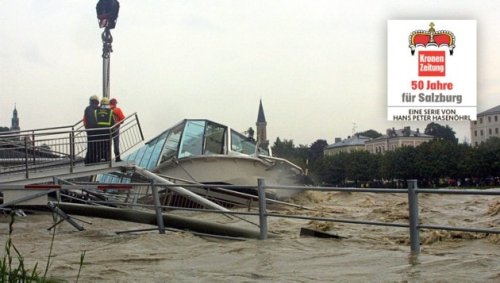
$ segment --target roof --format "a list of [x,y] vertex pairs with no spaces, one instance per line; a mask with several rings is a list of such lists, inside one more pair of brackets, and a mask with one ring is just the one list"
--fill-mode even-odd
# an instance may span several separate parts
[[396,138],[409,137],[416,138],[414,137],[427,138],[433,138],[433,136],[427,135],[419,131],[414,131],[409,129],[409,127],[407,127],[403,129],[389,129],[387,130],[388,134],[386,134],[372,140],[373,141],[379,141],[377,140]]
[[483,116],[495,114],[500,114],[500,105],[497,106],[482,112],[476,115],[479,116]]
[[331,149],[332,148],[342,147],[353,146],[364,146],[364,143],[372,138],[360,135],[355,135],[351,137],[349,137],[339,142],[333,144],[326,147],[327,148]]

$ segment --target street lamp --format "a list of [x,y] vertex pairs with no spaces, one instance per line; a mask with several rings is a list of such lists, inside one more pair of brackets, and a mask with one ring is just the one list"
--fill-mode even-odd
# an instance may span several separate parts
[[103,44],[103,51],[102,55],[103,61],[103,97],[110,98],[110,54],[113,50],[111,45],[113,40],[110,30],[111,29],[115,28],[120,6],[119,2],[116,0],[99,0],[96,6],[96,9],[99,26],[101,28],[105,28],[101,35],[101,37]]
[[99,28],[111,29],[115,28],[120,6],[119,2],[115,0],[99,0],[96,6],[97,17],[99,21]]

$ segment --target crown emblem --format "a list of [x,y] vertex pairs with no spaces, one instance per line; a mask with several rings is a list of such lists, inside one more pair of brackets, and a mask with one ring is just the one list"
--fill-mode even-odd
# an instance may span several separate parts
[[411,33],[409,37],[409,48],[411,49],[411,53],[413,56],[417,47],[425,47],[433,46],[437,47],[446,46],[449,48],[450,55],[453,55],[453,50],[455,47],[455,37],[453,33],[449,31],[445,30],[440,30],[436,31],[434,28],[435,25],[432,21],[429,25],[430,27],[428,31],[422,30],[416,30]]

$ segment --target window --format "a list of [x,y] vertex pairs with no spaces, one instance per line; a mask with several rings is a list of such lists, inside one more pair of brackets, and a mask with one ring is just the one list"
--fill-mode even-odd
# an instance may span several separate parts
[[[247,137],[244,136],[239,133],[232,130],[231,133],[231,151],[238,152],[245,154],[252,155],[256,153],[256,147],[255,142]],[[269,155],[269,153],[265,150],[259,147],[259,150],[258,154],[263,155]],[[338,152],[342,152],[341,150]]]
[[488,116],[488,122],[491,123],[491,116]]
[[477,130],[474,131],[474,136],[478,137],[477,136]]
[[479,121],[481,125],[483,122],[483,118],[480,118]]
[[213,123],[207,123],[206,130],[205,128],[204,147],[203,154],[209,155],[214,154],[224,154],[224,151],[226,127]]
[[188,121],[185,127],[182,135],[180,148],[179,151],[179,158],[187,157],[194,155],[201,155],[202,151],[203,139],[205,127],[205,121]]
[[489,135],[492,135],[492,129],[490,127],[489,131]]
[[164,146],[166,137],[168,133],[169,132],[166,132],[161,135],[153,141],[151,143],[152,148],[151,155],[150,159],[145,168],[149,170],[153,169],[158,165],[158,161],[160,157],[162,149]]
[[483,130],[480,130],[480,135],[483,136],[484,134]]
[[[190,120],[186,122],[180,141],[178,158],[203,155],[226,154],[226,135],[227,127],[205,120]],[[173,142],[174,146],[176,142],[174,138]]]
[[160,163],[167,161],[174,157],[176,157],[180,138],[184,124],[182,124],[171,129],[169,132],[164,146],[161,155]]
[[495,128],[495,134],[498,134],[499,133],[499,129],[497,128]]
[[497,122],[498,122],[498,117],[496,114],[494,117],[494,121]]

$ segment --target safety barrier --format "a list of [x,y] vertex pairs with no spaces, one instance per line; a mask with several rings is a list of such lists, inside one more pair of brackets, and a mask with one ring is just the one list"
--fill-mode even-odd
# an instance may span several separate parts
[[[451,190],[421,189],[417,188],[417,180],[408,180],[408,189],[370,189],[348,188],[324,188],[320,187],[312,188],[303,188],[304,190],[333,191],[356,192],[387,193],[400,193],[408,195],[408,201],[409,223],[394,223],[350,220],[319,217],[307,217],[283,215],[267,213],[266,206],[266,202],[259,202],[259,211],[260,231],[261,239],[267,239],[267,217],[278,217],[325,221],[334,222],[338,222],[354,224],[373,225],[409,228],[411,252],[418,254],[420,251],[420,238],[419,233],[420,229],[427,229],[446,230],[485,233],[500,234],[500,229],[477,228],[457,227],[419,224],[419,210],[418,193],[445,194],[452,194],[487,195],[496,196],[500,195],[500,190]],[[267,188],[279,189],[283,189],[282,187],[270,186],[266,186],[263,179],[259,179],[258,186],[259,196],[264,195]],[[289,189],[297,189],[297,187],[286,187]]]
[[[94,163],[108,162],[111,167],[112,141],[114,136],[120,136],[120,153],[123,154],[144,140],[142,131],[137,114],[134,113],[121,122],[110,128],[92,129],[84,129],[82,120],[74,125],[22,131],[14,133],[8,132],[0,134],[0,174],[24,174],[27,180],[32,172],[54,168],[67,167],[71,173],[76,165],[83,165],[86,155],[91,149],[97,152],[104,152],[99,160],[90,160]],[[93,133],[93,139],[88,139],[89,133]]]
[[[159,233],[165,233],[165,227],[162,216],[168,210],[183,210],[214,213],[219,213],[236,216],[241,215],[258,216],[260,239],[268,239],[268,218],[272,217],[322,221],[366,225],[388,226],[408,229],[409,233],[411,252],[416,254],[420,253],[420,230],[425,229],[459,231],[479,233],[500,234],[500,229],[496,228],[460,227],[420,224],[418,193],[496,196],[500,196],[500,190],[496,189],[491,190],[441,189],[426,189],[416,188],[417,180],[408,180],[408,189],[378,189],[356,188],[320,187],[278,186],[266,185],[264,179],[259,179],[256,186],[243,186],[187,184],[181,186],[188,188],[203,187],[206,191],[222,189],[226,190],[255,189],[258,196],[258,205],[250,200],[248,204],[248,211],[205,209],[198,205],[189,207],[179,207],[167,202],[168,188],[180,186],[179,184],[157,184],[153,181],[149,183],[132,183],[124,185],[114,184],[101,184],[57,185],[47,186],[45,190],[74,189],[99,194],[106,197],[106,201],[87,200],[75,198],[73,200],[94,205],[108,205],[116,207],[137,207],[155,209]],[[285,189],[336,192],[379,193],[389,193],[406,194],[408,198],[408,223],[402,223],[367,221],[326,217],[314,217],[299,215],[293,215],[268,212],[267,205],[274,202],[287,205],[282,202],[265,198],[267,189]],[[10,186],[9,189],[40,189],[44,187],[15,187]],[[240,203],[236,202],[232,204],[239,207],[245,207]],[[7,189],[0,185],[0,192]],[[40,196],[33,194],[32,198]],[[7,205],[0,205],[0,209]],[[110,196],[115,196],[113,201]],[[126,190],[120,192],[121,188]],[[258,211],[251,211],[252,208]]]
[[[256,189],[258,196],[258,212],[222,211],[210,209],[188,208],[182,208],[160,205],[154,205],[155,209],[177,209],[225,214],[232,215],[249,215],[258,216],[259,221],[260,239],[267,239],[268,235],[268,217],[301,219],[311,221],[311,220],[365,225],[388,226],[409,229],[410,247],[412,253],[420,253],[420,236],[419,234],[421,229],[441,230],[483,233],[500,234],[500,229],[460,227],[437,225],[430,225],[419,222],[419,204],[418,193],[441,194],[474,195],[500,196],[500,190],[492,190],[438,189],[422,189],[417,187],[417,180],[408,180],[408,189],[379,189],[357,188],[321,187],[279,186],[266,185],[264,179],[258,179],[257,186],[251,186],[241,187],[217,185],[202,185],[206,189],[215,188],[231,189],[235,190],[244,189]],[[322,217],[315,217],[295,215],[287,215],[275,213],[269,213],[266,208],[268,203],[276,201],[265,198],[267,189],[284,189],[335,192],[380,193],[391,193],[406,194],[408,197],[408,223],[399,223],[368,221]],[[159,184],[155,187],[168,187],[168,185]],[[193,187],[200,186],[191,184],[185,187]]]

